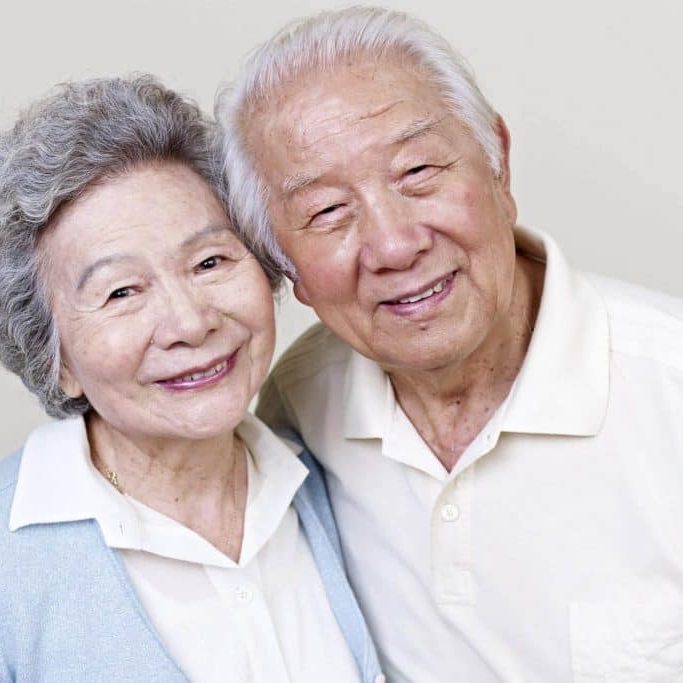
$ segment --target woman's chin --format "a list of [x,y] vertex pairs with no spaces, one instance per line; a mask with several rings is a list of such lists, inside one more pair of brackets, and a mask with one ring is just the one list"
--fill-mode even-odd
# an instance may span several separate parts
[[175,405],[155,406],[143,411],[110,412],[102,409],[99,413],[94,411],[88,416],[89,428],[102,432],[114,431],[133,441],[147,441],[164,442],[170,447],[173,442],[202,441],[219,439],[231,434],[245,417],[249,404],[246,397],[237,401],[233,395],[232,400],[197,401],[181,406]]
[[235,410],[223,405],[220,410],[195,411],[190,415],[179,416],[175,421],[171,416],[167,416],[167,425],[166,434],[167,438],[182,441],[192,440],[197,441],[216,439],[231,434],[246,416],[247,406],[242,410]]

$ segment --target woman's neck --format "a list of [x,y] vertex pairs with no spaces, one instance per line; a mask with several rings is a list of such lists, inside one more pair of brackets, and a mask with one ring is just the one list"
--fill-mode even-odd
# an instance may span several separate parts
[[247,493],[247,467],[245,446],[233,431],[207,440],[155,439],[124,434],[95,414],[86,417],[86,423],[93,464],[122,493],[175,520],[199,534],[232,559],[238,560],[241,548]]

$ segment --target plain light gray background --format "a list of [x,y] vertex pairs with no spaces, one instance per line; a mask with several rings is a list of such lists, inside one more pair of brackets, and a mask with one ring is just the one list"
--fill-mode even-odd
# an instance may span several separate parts
[[[577,266],[606,273],[683,296],[682,248],[683,186],[680,169],[683,150],[683,88],[681,84],[683,4],[677,0],[575,0],[571,2],[552,0],[424,0],[417,2],[393,0],[383,5],[413,12],[441,31],[470,61],[488,98],[505,118],[512,133],[512,177],[521,223],[542,228],[554,235]],[[0,0],[3,33],[0,42],[0,127],[9,127],[19,110],[59,80],[147,71],[160,76],[166,84],[190,95],[211,111],[216,85],[234,74],[246,52],[286,21],[316,10],[349,5],[321,0],[249,0],[243,4],[230,0],[64,0],[48,2]],[[0,456],[20,445],[32,427],[47,418],[17,379],[0,369]],[[314,317],[288,295],[280,308],[278,354]]]

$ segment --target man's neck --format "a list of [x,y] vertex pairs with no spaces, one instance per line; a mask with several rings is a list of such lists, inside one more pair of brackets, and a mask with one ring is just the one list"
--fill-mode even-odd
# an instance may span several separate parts
[[540,303],[545,268],[542,263],[518,255],[512,300],[506,315],[497,322],[484,342],[471,354],[456,365],[431,370],[409,371],[401,369],[388,371],[398,401],[412,423],[446,469],[450,471],[458,460],[506,398],[521,368],[530,342]]

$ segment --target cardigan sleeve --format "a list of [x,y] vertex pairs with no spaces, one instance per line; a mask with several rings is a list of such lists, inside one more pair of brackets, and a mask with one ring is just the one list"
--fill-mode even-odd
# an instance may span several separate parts
[[10,550],[9,514],[20,461],[20,453],[16,453],[10,456],[0,459],[0,638],[0,681],[12,682],[16,678],[14,661],[16,654],[12,649],[16,644],[16,635],[14,631],[16,612],[14,603],[16,599],[18,567]]

